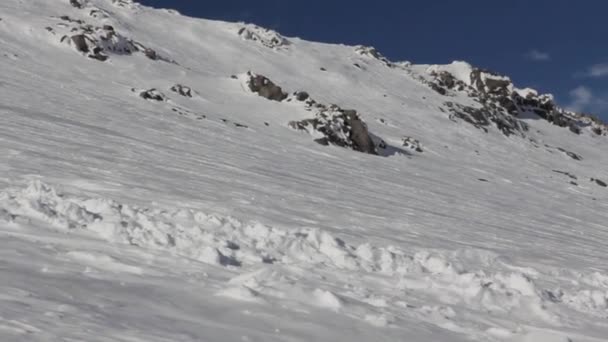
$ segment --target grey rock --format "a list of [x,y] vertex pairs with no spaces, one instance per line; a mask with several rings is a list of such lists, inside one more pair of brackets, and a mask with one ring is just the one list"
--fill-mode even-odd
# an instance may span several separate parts
[[161,102],[162,101],[166,101],[166,97],[161,92],[154,88],[151,89],[143,91],[139,94],[140,97],[146,100],[157,101]]
[[282,91],[281,87],[276,85],[266,77],[261,75],[256,75],[249,72],[248,74],[249,78],[248,83],[250,90],[267,99],[281,102],[282,101],[287,98],[288,95]]
[[192,90],[191,88],[180,84],[176,84],[170,88],[170,90],[182,96],[187,97],[192,97]]
[[89,47],[87,43],[87,39],[85,35],[83,34],[76,34],[78,35],[74,35],[70,38],[75,47],[77,51],[85,53],[89,53]]

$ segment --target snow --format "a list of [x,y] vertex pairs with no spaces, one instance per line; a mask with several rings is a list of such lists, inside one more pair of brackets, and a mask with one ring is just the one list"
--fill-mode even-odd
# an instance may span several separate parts
[[444,71],[448,72],[455,76],[457,80],[459,80],[470,86],[472,85],[471,74],[473,67],[469,63],[462,61],[454,61],[450,64],[444,65],[432,65],[427,68],[427,73],[438,73]]
[[[308,42],[249,25],[196,19],[123,1],[90,0],[82,10],[70,6],[68,1],[6,0],[0,4],[0,118],[0,341],[331,341],[605,341],[608,335],[607,190],[589,179],[608,180],[605,137],[574,133],[541,120],[525,119],[531,128],[526,137],[506,136],[493,127],[487,134],[464,122],[452,122],[441,109],[446,100],[467,105],[472,101],[460,93],[442,97],[422,82],[429,66],[394,67],[359,55],[353,47]],[[416,137],[424,152],[374,156],[334,146],[322,146],[288,126],[289,121],[311,119],[315,114],[301,103],[270,101],[250,92],[243,82],[247,71],[268,77],[287,92],[306,91],[318,102],[356,109],[374,134],[393,146],[402,146],[404,137]],[[105,63],[87,58],[44,28],[59,25],[62,14],[94,25],[111,24],[121,37],[139,42],[175,63],[146,58],[143,54],[111,54]],[[471,66],[462,61],[443,67],[469,85]],[[166,96],[166,101],[146,101],[138,95],[151,88]],[[170,91],[177,83],[192,89],[192,98]],[[257,34],[258,40],[239,35],[242,26]],[[272,37],[280,37],[289,43],[275,47]],[[108,17],[88,15],[97,7]],[[583,160],[572,159],[566,152],[577,153]]]

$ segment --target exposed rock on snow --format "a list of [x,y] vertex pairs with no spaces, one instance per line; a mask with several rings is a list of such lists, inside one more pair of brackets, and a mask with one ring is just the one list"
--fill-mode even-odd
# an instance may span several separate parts
[[269,48],[276,49],[289,45],[289,41],[278,33],[272,30],[260,27],[256,25],[252,24],[246,24],[238,29],[238,35],[243,39],[252,41],[257,42]]
[[602,187],[608,187],[608,184],[605,182],[601,180],[597,179],[591,178],[592,183],[593,181],[598,185]]
[[193,96],[192,94],[192,90],[190,87],[179,84],[176,84],[170,88],[170,90],[182,96],[191,98]]
[[247,76],[248,78],[246,82],[250,90],[267,99],[281,102],[289,96],[284,92],[280,87],[276,85],[265,76],[254,74],[248,71]]
[[[522,133],[527,130],[513,118],[527,114],[534,114],[556,125],[569,128],[574,134],[580,134],[585,127],[599,136],[607,127],[598,120],[586,115],[573,113],[558,107],[555,103],[552,96],[547,94],[539,95],[534,89],[516,89],[509,78],[493,72],[473,67],[466,62],[455,62],[448,65],[434,65],[427,68],[427,73],[432,77],[431,81],[421,80],[441,95],[449,96],[459,92],[466,94],[480,104],[481,108],[475,110],[471,107],[463,111],[467,114],[455,113],[457,117],[477,126],[487,126],[488,121],[495,122],[498,128],[507,135],[517,132]],[[470,119],[471,115],[474,119]]]
[[376,147],[366,125],[355,110],[345,110],[337,106],[333,105],[322,109],[316,114],[315,118],[291,122],[288,124],[295,129],[305,131],[312,135],[319,144],[325,145],[329,144],[352,149],[356,151],[372,154],[377,154]]
[[155,88],[143,91],[138,95],[142,98],[146,100],[159,101],[166,101],[167,99],[165,95]]
[[355,46],[355,52],[360,55],[362,56],[371,58],[377,60],[381,62],[385,65],[389,67],[393,67],[394,66],[392,62],[390,61],[379,52],[376,48],[372,47],[359,45],[360,46]]
[[81,9],[83,8],[83,4],[78,0],[70,0],[70,4],[74,7],[79,8],[77,9]]
[[473,125],[477,128],[482,129],[486,132],[488,132],[487,126],[488,126],[492,123],[507,136],[516,133],[523,135],[528,129],[528,125],[524,122],[510,115],[500,108],[494,107],[485,107],[477,108],[456,103],[450,102],[446,102],[445,104],[449,112],[451,112],[450,119],[453,120],[457,118],[469,123]]
[[558,147],[557,149],[561,152],[562,152],[571,158],[575,160],[579,161],[583,159],[583,157],[573,152],[565,150],[564,148]]
[[403,146],[409,149],[413,150],[417,152],[422,153],[423,151],[421,144],[418,140],[410,137],[404,137],[402,143]]
[[[54,35],[58,33],[62,35],[61,42],[66,42],[71,45],[79,52],[84,54],[93,59],[104,61],[108,59],[110,54],[119,55],[131,55],[139,51],[151,60],[159,60],[176,64],[175,62],[159,55],[156,51],[132,39],[126,37],[117,32],[113,26],[106,24],[101,24],[97,25],[89,24],[80,19],[74,19],[67,16],[62,16],[58,18],[63,21],[56,24],[56,28],[46,27],[47,31]],[[104,11],[95,8],[90,11],[90,15],[94,18],[106,18],[107,16]]]

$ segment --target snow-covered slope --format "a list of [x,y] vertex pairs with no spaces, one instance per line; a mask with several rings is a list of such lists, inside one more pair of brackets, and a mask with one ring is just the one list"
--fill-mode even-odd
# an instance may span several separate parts
[[3,0],[0,7],[0,338],[4,341],[608,341],[608,187],[607,128],[592,118],[560,110],[549,96],[515,87],[507,77],[480,70],[460,61],[441,67],[389,61],[373,48],[314,43],[281,35],[254,25],[187,18],[169,10],[154,10],[126,0]]

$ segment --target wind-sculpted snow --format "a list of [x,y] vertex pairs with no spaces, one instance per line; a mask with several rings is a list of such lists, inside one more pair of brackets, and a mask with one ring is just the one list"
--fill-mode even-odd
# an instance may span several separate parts
[[433,66],[391,61],[374,48],[310,42],[252,25],[191,18],[124,0],[0,0],[0,235],[0,341],[219,341],[384,341],[599,342],[608,337],[608,271],[606,260],[608,183],[605,126],[595,118],[561,110],[552,96],[516,87],[508,77],[460,62]]
[[[25,225],[37,222],[73,234],[92,232],[109,242],[129,245],[139,248],[165,251],[171,254],[234,270],[238,274],[229,279],[215,295],[265,306],[280,301],[294,301],[304,310],[308,305],[367,322],[374,327],[396,327],[401,320],[416,318],[450,331],[491,340],[496,335],[515,338],[528,334],[498,322],[508,319],[528,324],[535,322],[556,329],[570,323],[564,321],[566,312],[574,311],[583,319],[605,319],[608,312],[608,275],[597,272],[586,274],[572,274],[512,265],[493,255],[484,256],[491,267],[470,270],[464,257],[425,250],[410,252],[391,246],[375,246],[369,243],[353,245],[317,228],[284,230],[258,223],[244,223],[234,218],[208,214],[190,209],[145,208],[118,203],[110,199],[81,197],[62,193],[37,180],[24,188],[9,189],[0,193],[0,220],[6,223]],[[123,264],[111,257],[74,251],[68,253],[69,258],[95,263],[101,270],[115,270],[131,274],[145,274],[144,270]],[[324,279],[327,286],[320,288],[310,283],[312,270]],[[439,301],[437,306],[429,306],[426,301]],[[568,334],[554,333],[565,340]],[[485,332],[475,331],[481,323]]]

